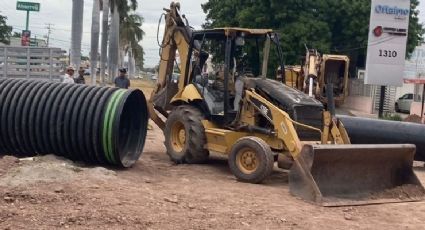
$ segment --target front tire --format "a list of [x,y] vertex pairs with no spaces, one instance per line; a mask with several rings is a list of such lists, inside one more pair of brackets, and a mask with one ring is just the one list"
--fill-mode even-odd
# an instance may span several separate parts
[[178,164],[187,163],[192,164],[205,162],[209,156],[209,152],[205,149],[206,139],[204,127],[202,121],[204,118],[203,114],[195,107],[187,105],[183,105],[177,107],[170,115],[166,121],[164,133],[165,135],[165,144],[167,151],[167,153],[172,161]]
[[395,111],[397,112],[401,112],[397,103],[395,105]]
[[260,183],[271,174],[273,169],[274,163],[274,157],[271,150],[269,146],[266,142],[259,138],[255,137],[245,137],[238,140],[234,145],[231,150],[229,157],[228,163],[231,171],[237,178],[239,180],[243,182],[253,183],[255,184]]

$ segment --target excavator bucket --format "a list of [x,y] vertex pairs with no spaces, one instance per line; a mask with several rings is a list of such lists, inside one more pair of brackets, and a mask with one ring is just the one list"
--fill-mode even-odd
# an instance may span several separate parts
[[369,204],[404,202],[422,200],[425,195],[425,190],[413,171],[413,160],[415,152],[415,146],[408,144],[396,145],[304,145],[300,155],[294,159],[295,161],[289,173],[289,178],[290,192],[294,195],[298,196],[306,200],[326,206],[364,205]]

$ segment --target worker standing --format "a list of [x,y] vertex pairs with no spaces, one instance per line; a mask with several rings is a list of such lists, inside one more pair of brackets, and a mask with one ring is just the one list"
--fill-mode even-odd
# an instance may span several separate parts
[[84,69],[80,67],[79,71],[78,72],[78,76],[75,78],[74,79],[75,83],[78,84],[85,84],[84,71],[85,73]]
[[115,87],[126,89],[128,89],[130,86],[130,81],[126,75],[127,72],[125,68],[121,68],[120,70],[119,68],[119,76],[115,78],[114,83],[115,83]]
[[73,66],[68,66],[66,69],[65,75],[63,76],[62,83],[74,84],[75,82],[73,78],[74,72],[75,70]]

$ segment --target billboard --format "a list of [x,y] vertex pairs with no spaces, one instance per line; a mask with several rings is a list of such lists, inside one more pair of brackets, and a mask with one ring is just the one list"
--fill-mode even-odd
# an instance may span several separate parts
[[31,39],[31,31],[27,30],[23,30],[21,36],[21,45],[24,46],[30,46],[31,41],[30,37]]
[[395,86],[402,86],[403,82],[403,76],[405,61],[408,30],[410,11],[410,0],[372,0],[372,4],[369,31],[366,67],[365,83],[374,85]]

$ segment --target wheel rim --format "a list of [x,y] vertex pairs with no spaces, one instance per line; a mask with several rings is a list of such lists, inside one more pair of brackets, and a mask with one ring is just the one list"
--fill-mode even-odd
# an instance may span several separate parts
[[256,154],[253,150],[248,148],[244,148],[237,153],[236,158],[237,168],[238,166],[239,170],[245,174],[250,174],[254,173],[257,169],[259,164],[259,159]]
[[186,142],[186,132],[183,123],[179,122],[175,122],[172,127],[171,132],[171,143],[172,147],[175,152],[179,153],[183,152]]

